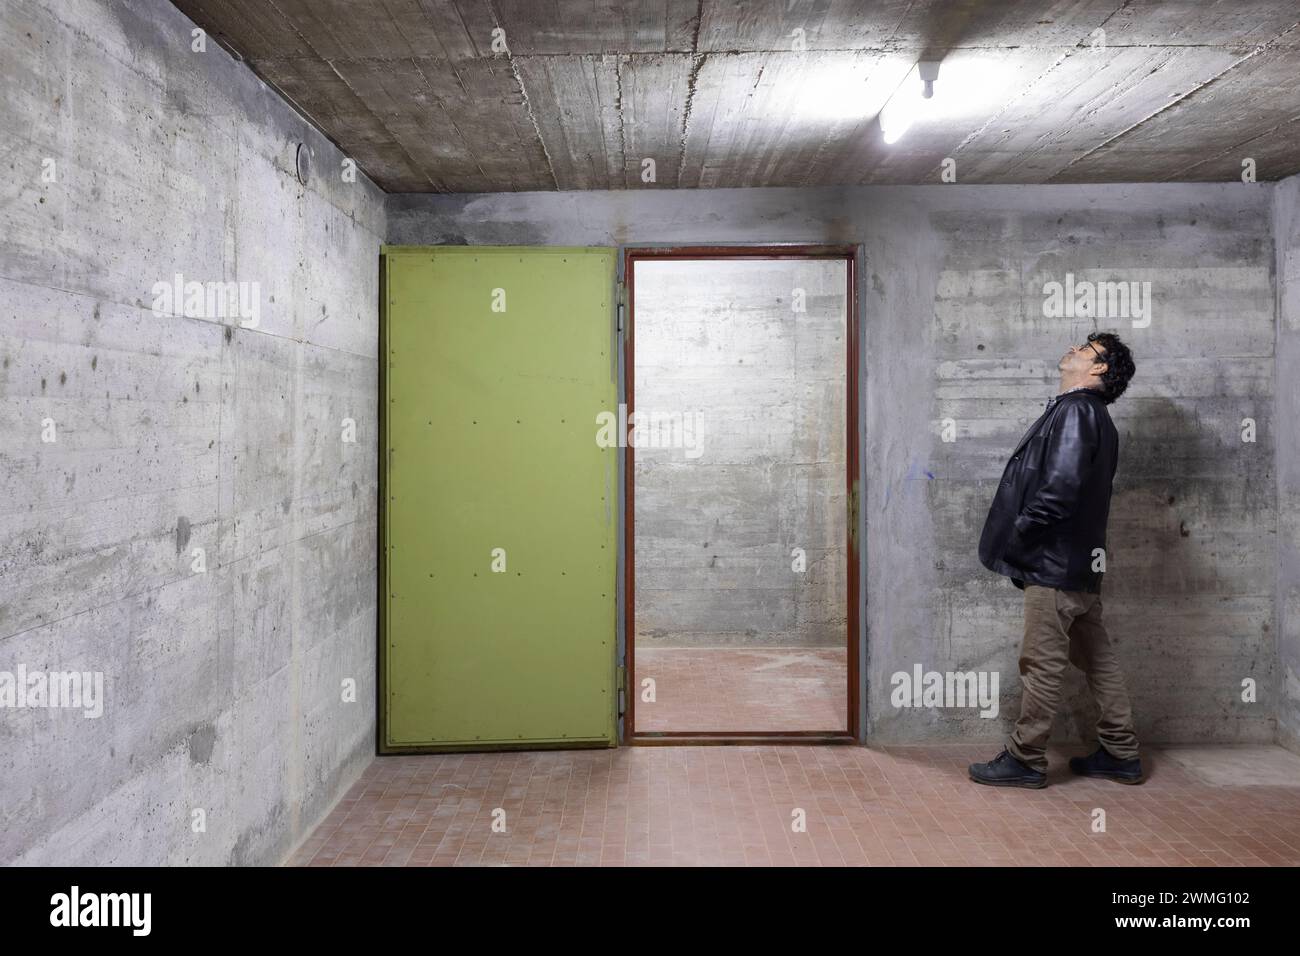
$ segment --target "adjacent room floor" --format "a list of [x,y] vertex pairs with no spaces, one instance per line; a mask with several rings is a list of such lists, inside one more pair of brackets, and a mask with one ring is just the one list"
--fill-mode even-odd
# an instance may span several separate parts
[[637,732],[731,731],[757,732],[844,731],[847,726],[847,656],[845,648],[778,647],[648,648],[636,647],[636,686],[649,677],[655,680],[655,699],[652,704],[638,697],[635,718]]
[[[968,782],[966,765],[995,755],[996,744],[873,749],[854,746],[626,747],[615,750],[378,757],[290,861],[299,865],[1081,865],[1300,866],[1300,757],[1276,747],[1185,747],[1148,750],[1149,780],[1140,787],[1072,777],[1064,761],[1081,749],[1053,750],[1049,787],[1036,791],[989,788]],[[1100,811],[1104,811],[1105,832],[1094,832]]]

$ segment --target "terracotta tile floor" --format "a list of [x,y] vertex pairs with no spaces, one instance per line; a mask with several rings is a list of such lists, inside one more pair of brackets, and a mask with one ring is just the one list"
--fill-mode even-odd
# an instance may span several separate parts
[[[1300,865],[1300,776],[1285,785],[1218,786],[1153,748],[1146,752],[1151,779],[1137,787],[1069,776],[1064,753],[1053,750],[1049,787],[1036,791],[982,787],[966,780],[966,764],[994,756],[997,745],[870,749],[858,746],[624,747],[617,750],[379,757],[289,862],[312,865],[1072,865]],[[1106,810],[1106,833],[1092,833],[1093,808]],[[791,831],[796,808],[806,812],[806,832]],[[496,808],[505,809],[505,833],[492,830]]]
[[844,731],[847,727],[847,656],[845,648],[754,648],[732,647],[708,648],[637,648],[634,681],[638,689],[645,678],[654,678],[656,701],[647,704],[638,697],[635,718],[637,732],[728,731]]

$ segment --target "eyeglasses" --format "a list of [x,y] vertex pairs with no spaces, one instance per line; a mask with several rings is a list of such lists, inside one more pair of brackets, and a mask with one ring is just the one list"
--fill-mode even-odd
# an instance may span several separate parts
[[1098,352],[1095,345],[1091,340],[1085,343],[1093,350],[1095,357],[1094,361],[1104,361],[1104,353]]

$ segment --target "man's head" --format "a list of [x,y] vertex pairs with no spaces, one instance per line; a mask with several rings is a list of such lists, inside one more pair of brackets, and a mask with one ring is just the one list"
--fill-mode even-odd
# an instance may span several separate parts
[[1111,404],[1123,394],[1136,369],[1129,349],[1114,333],[1091,333],[1084,344],[1071,347],[1058,364],[1061,375],[1062,390],[1083,386],[1099,389],[1106,404]]

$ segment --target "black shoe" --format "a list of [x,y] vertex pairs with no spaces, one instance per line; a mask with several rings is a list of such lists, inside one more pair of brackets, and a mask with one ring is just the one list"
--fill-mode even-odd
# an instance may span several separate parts
[[1030,788],[1039,789],[1047,786],[1046,774],[1032,769],[1023,763],[1005,748],[998,756],[986,763],[977,763],[969,765],[969,774],[972,781],[985,785]]
[[1076,757],[1069,760],[1070,770],[1079,775],[1110,778],[1126,784],[1141,784],[1144,779],[1140,758],[1121,760],[1113,756],[1103,747],[1099,747],[1097,751],[1086,757]]

